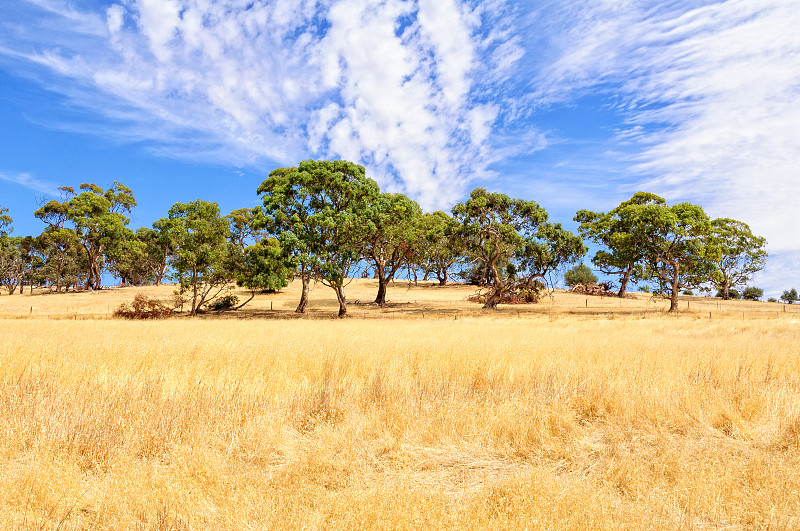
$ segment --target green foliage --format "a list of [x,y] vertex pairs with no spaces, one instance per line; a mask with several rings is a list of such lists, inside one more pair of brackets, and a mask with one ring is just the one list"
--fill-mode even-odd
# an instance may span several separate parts
[[763,289],[755,287],[746,287],[742,293],[742,298],[746,300],[754,300],[752,301],[760,300],[764,293]]
[[767,302],[778,302],[778,300],[777,299],[773,297],[769,297]]
[[619,297],[623,297],[630,281],[635,282],[644,278],[644,267],[645,257],[644,244],[649,235],[642,230],[638,218],[631,214],[631,208],[649,205],[665,205],[665,199],[649,193],[640,192],[607,213],[582,210],[577,213],[574,219],[580,223],[579,230],[582,236],[591,240],[602,247],[592,259],[592,264],[606,275],[619,275],[620,279]]
[[122,212],[129,213],[136,204],[131,190],[122,184],[115,181],[113,186],[105,190],[94,184],[85,183],[80,185],[82,192],[78,194],[70,187],[60,187],[66,198],[61,201],[52,200],[36,211],[35,215],[55,230],[72,230],[86,253],[88,267],[85,287],[99,289],[101,285],[102,261],[106,250],[124,240],[129,220]]
[[505,293],[513,289],[534,289],[534,284],[538,279],[546,280],[546,275],[564,264],[576,261],[586,252],[581,240],[557,224],[548,224],[546,211],[535,202],[511,198],[504,194],[490,193],[481,187],[472,191],[469,199],[454,206],[452,213],[457,225],[456,233],[463,243],[466,255],[487,268],[491,280],[491,291],[487,296],[484,308],[496,308]]
[[232,211],[226,218],[230,225],[230,238],[232,242],[238,245],[244,250],[250,242],[255,243],[262,239],[265,235],[263,231],[257,228],[259,223],[258,219],[261,213],[260,208],[242,208]]
[[792,304],[798,300],[798,294],[795,288],[791,288],[793,289],[784,291],[780,298],[787,303]]
[[583,284],[596,283],[598,279],[596,275],[594,275],[589,267],[583,264],[579,264],[568,270],[564,276],[565,282],[567,286],[572,287],[578,284]]
[[765,248],[766,242],[764,238],[753,235],[748,225],[736,220],[725,218],[713,220],[711,224],[711,235],[720,251],[718,257],[715,261],[717,267],[711,278],[719,288],[722,299],[728,299],[731,288],[746,284],[755,273],[763,269],[767,256]]
[[9,210],[8,208],[0,207],[0,238],[7,236],[12,232],[12,225],[13,221],[12,217],[8,214]]
[[427,274],[433,271],[440,285],[445,285],[450,271],[463,257],[463,243],[457,234],[457,225],[451,216],[441,210],[431,213],[424,213],[418,222],[419,224],[420,238],[414,248],[414,262]]
[[312,275],[335,291],[339,302],[339,317],[345,317],[347,310],[344,287],[350,272],[361,257],[360,252],[370,234],[365,228],[370,226],[372,214],[369,209],[377,201],[379,190],[377,183],[365,176],[364,167],[347,161],[321,161],[307,160],[292,168],[281,168],[274,170],[258,189],[264,200],[263,216],[259,219],[257,227],[277,236],[282,246],[298,265],[301,275]]
[[718,289],[716,293],[715,297],[721,298],[724,300],[729,300],[731,299],[738,300],[742,299],[742,294],[738,290],[730,288],[728,289],[727,298],[725,293],[722,289]]
[[195,315],[201,306],[212,301],[219,296],[235,278],[241,266],[241,252],[237,245],[229,242],[229,225],[227,220],[221,216],[217,203],[198,200],[188,203],[177,203],[170,208],[168,215],[168,230],[175,249],[171,261],[181,294],[191,293],[191,314]]
[[293,257],[289,255],[277,239],[272,237],[260,240],[256,245],[246,247],[243,264],[236,277],[237,284],[251,290],[257,290],[269,292],[275,292],[287,286],[296,271],[296,264]]
[[380,193],[367,208],[366,223],[362,229],[366,235],[362,252],[374,267],[379,283],[379,287],[375,302],[383,307],[386,303],[386,287],[399,269],[412,258],[416,247],[422,238],[420,223],[422,212],[418,204],[403,194]]
[[689,289],[682,291],[683,296],[684,295],[686,295],[690,296],[694,295],[693,291]]
[[711,235],[711,221],[700,206],[684,202],[669,207],[661,197],[639,192],[615,210],[621,224],[627,228],[628,238],[639,246],[644,264],[643,272],[636,274],[644,279],[658,282],[660,291],[669,295],[671,300],[670,311],[677,311],[677,297],[681,289],[698,287],[708,280],[715,270],[715,262],[719,257],[719,249]]
[[9,294],[13,294],[20,285],[23,273],[24,264],[22,256],[19,248],[20,238],[5,236],[0,236],[0,284],[7,289]]
[[86,282],[88,265],[88,258],[74,231],[70,229],[62,229],[54,227],[48,227],[44,232],[34,239],[32,246],[32,251],[41,261],[40,273],[42,281],[54,286],[57,293]]

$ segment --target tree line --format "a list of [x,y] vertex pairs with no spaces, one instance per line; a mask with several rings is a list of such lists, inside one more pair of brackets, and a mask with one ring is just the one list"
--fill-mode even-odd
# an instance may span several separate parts
[[[135,231],[127,226],[136,203],[132,191],[118,181],[105,190],[94,184],[60,188],[61,198],[44,203],[34,213],[45,225],[39,236],[13,237],[8,209],[0,208],[0,281],[9,293],[45,286],[57,292],[73,289],[101,289],[103,273],[110,273],[126,285],[161,284],[167,277],[178,283],[178,292],[193,314],[212,304],[242,307],[259,291],[276,291],[297,277],[303,286],[296,312],[306,311],[310,282],[319,282],[336,292],[340,318],[347,315],[346,285],[350,279],[369,270],[379,283],[374,303],[385,307],[387,285],[403,271],[409,277],[436,278],[443,286],[455,273],[485,288],[479,299],[488,310],[508,301],[536,301],[553,282],[556,273],[582,260],[587,251],[584,238],[601,248],[591,260],[597,270],[618,278],[621,298],[631,282],[654,282],[672,301],[670,311],[676,310],[678,291],[705,285],[717,286],[725,298],[765,265],[765,239],[753,235],[745,223],[730,219],[710,220],[701,207],[686,202],[670,206],[659,196],[640,192],[609,212],[579,211],[574,220],[580,223],[578,235],[549,220],[547,212],[537,203],[478,188],[448,212],[423,213],[419,205],[403,194],[381,192],[377,183],[366,175],[364,167],[347,161],[306,160],[295,167],[274,169],[256,190],[263,204],[222,215],[218,203],[200,200],[172,205],[165,217]],[[240,305],[228,292],[233,283],[252,291],[249,299]]]

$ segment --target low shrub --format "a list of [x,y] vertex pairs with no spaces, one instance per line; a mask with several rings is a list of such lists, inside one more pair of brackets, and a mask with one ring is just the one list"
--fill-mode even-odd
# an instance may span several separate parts
[[208,306],[210,310],[215,311],[225,310],[230,309],[236,306],[239,302],[239,298],[234,295],[230,294],[211,302]]
[[122,303],[114,312],[113,316],[129,319],[160,319],[170,317],[173,312],[172,308],[160,300],[149,297],[143,294],[137,294],[131,303]]

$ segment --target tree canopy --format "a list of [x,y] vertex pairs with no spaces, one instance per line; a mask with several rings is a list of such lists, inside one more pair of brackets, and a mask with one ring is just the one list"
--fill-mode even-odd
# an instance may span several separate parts
[[274,170],[258,189],[264,200],[264,213],[259,225],[276,236],[299,266],[306,279],[312,276],[335,291],[339,305],[339,317],[347,317],[347,304],[344,288],[353,269],[361,257],[360,253],[370,233],[364,230],[371,223],[369,210],[377,200],[380,192],[376,181],[366,177],[364,167],[347,161],[323,161],[307,160],[292,168],[281,168]]
[[730,293],[731,288],[744,285],[752,279],[753,275],[764,268],[767,256],[765,248],[766,242],[765,238],[753,235],[748,225],[743,222],[726,218],[722,218],[711,221],[711,233],[715,244],[719,249],[719,254],[715,261],[717,267],[713,275],[713,279],[722,293],[722,298],[726,300],[731,298]]
[[173,240],[175,250],[172,259],[172,265],[182,293],[191,293],[191,314],[195,315],[202,305],[210,302],[221,295],[236,276],[237,271],[238,247],[229,241],[229,225],[227,220],[221,216],[218,203],[198,200],[189,203],[176,203],[169,209],[167,226]]
[[535,201],[511,198],[505,194],[491,193],[482,188],[477,188],[471,192],[469,199],[454,206],[452,212],[457,225],[456,233],[462,240],[465,252],[487,269],[491,282],[490,290],[486,297],[484,308],[495,309],[508,291],[521,287],[526,290],[536,289],[532,282],[536,279],[545,279],[545,275],[561,265],[574,261],[586,252],[580,240],[557,224],[549,224],[546,211]]
[[568,287],[572,287],[578,284],[588,284],[597,282],[598,278],[591,270],[589,267],[584,264],[579,264],[568,270],[564,276],[565,282]]
[[366,218],[367,223],[362,229],[366,235],[364,243],[363,253],[374,267],[379,286],[375,302],[383,308],[386,304],[386,292],[388,283],[392,280],[397,272],[410,258],[421,237],[420,227],[421,209],[417,203],[402,194],[380,193],[369,206]]
[[131,190],[116,180],[106,191],[94,184],[86,183],[80,185],[81,193],[76,193],[72,187],[60,187],[65,196],[63,201],[51,200],[36,211],[35,215],[54,229],[68,229],[73,231],[84,250],[88,260],[86,283],[87,289],[100,289],[102,280],[102,259],[106,249],[125,239],[124,231],[130,220],[122,213],[130,213],[136,203]]
[[637,217],[630,214],[629,208],[646,205],[665,205],[664,199],[650,193],[638,192],[630,199],[607,213],[584,210],[578,211],[574,219],[580,223],[579,230],[582,236],[601,246],[592,259],[594,266],[607,275],[619,275],[619,297],[624,297],[629,283],[641,280],[643,276],[645,242],[649,239],[646,231],[642,231]]

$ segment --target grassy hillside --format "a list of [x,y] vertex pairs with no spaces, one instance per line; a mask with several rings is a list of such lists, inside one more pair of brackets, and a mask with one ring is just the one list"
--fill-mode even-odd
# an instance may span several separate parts
[[[345,289],[349,304],[349,314],[356,318],[424,318],[452,318],[456,316],[485,316],[480,304],[468,302],[467,298],[476,293],[476,287],[460,284],[440,286],[433,282],[420,282],[417,287],[404,280],[392,282],[388,289],[389,308],[381,309],[370,304],[375,298],[378,286],[375,280],[354,279]],[[132,300],[137,293],[166,300],[172,300],[175,285],[134,288],[111,288],[96,292],[54,294],[44,291],[11,296],[0,296],[0,317],[57,319],[108,318],[121,303]],[[669,308],[669,301],[646,293],[634,293],[623,299],[612,297],[595,297],[559,291],[535,304],[525,305],[501,305],[495,316],[527,316],[610,318],[635,318],[659,316]],[[680,314],[697,318],[721,317],[748,318],[800,317],[800,305],[732,300],[728,301],[700,296],[680,296]],[[206,314],[206,318],[298,318],[293,313],[300,298],[300,282],[295,282],[283,291],[273,294],[258,294],[254,300],[236,313]],[[306,319],[336,317],[338,304],[332,290],[320,284],[312,286]],[[233,292],[243,301],[250,297],[250,291],[238,289]]]
[[[0,529],[555,529],[799,528],[800,522],[800,315],[774,304],[687,298],[689,309],[678,316],[664,315],[665,304],[645,297],[616,301],[560,293],[536,306],[509,306],[488,315],[464,300],[473,290],[464,286],[411,288],[399,283],[390,290],[391,308],[353,305],[354,320],[337,321],[334,293],[320,286],[312,294],[310,317],[295,318],[296,286],[279,295],[260,295],[248,312],[150,322],[109,319],[109,312],[139,291],[168,298],[171,287],[115,290],[84,294],[0,296]],[[374,298],[372,281],[357,281],[347,289],[351,301]]]

